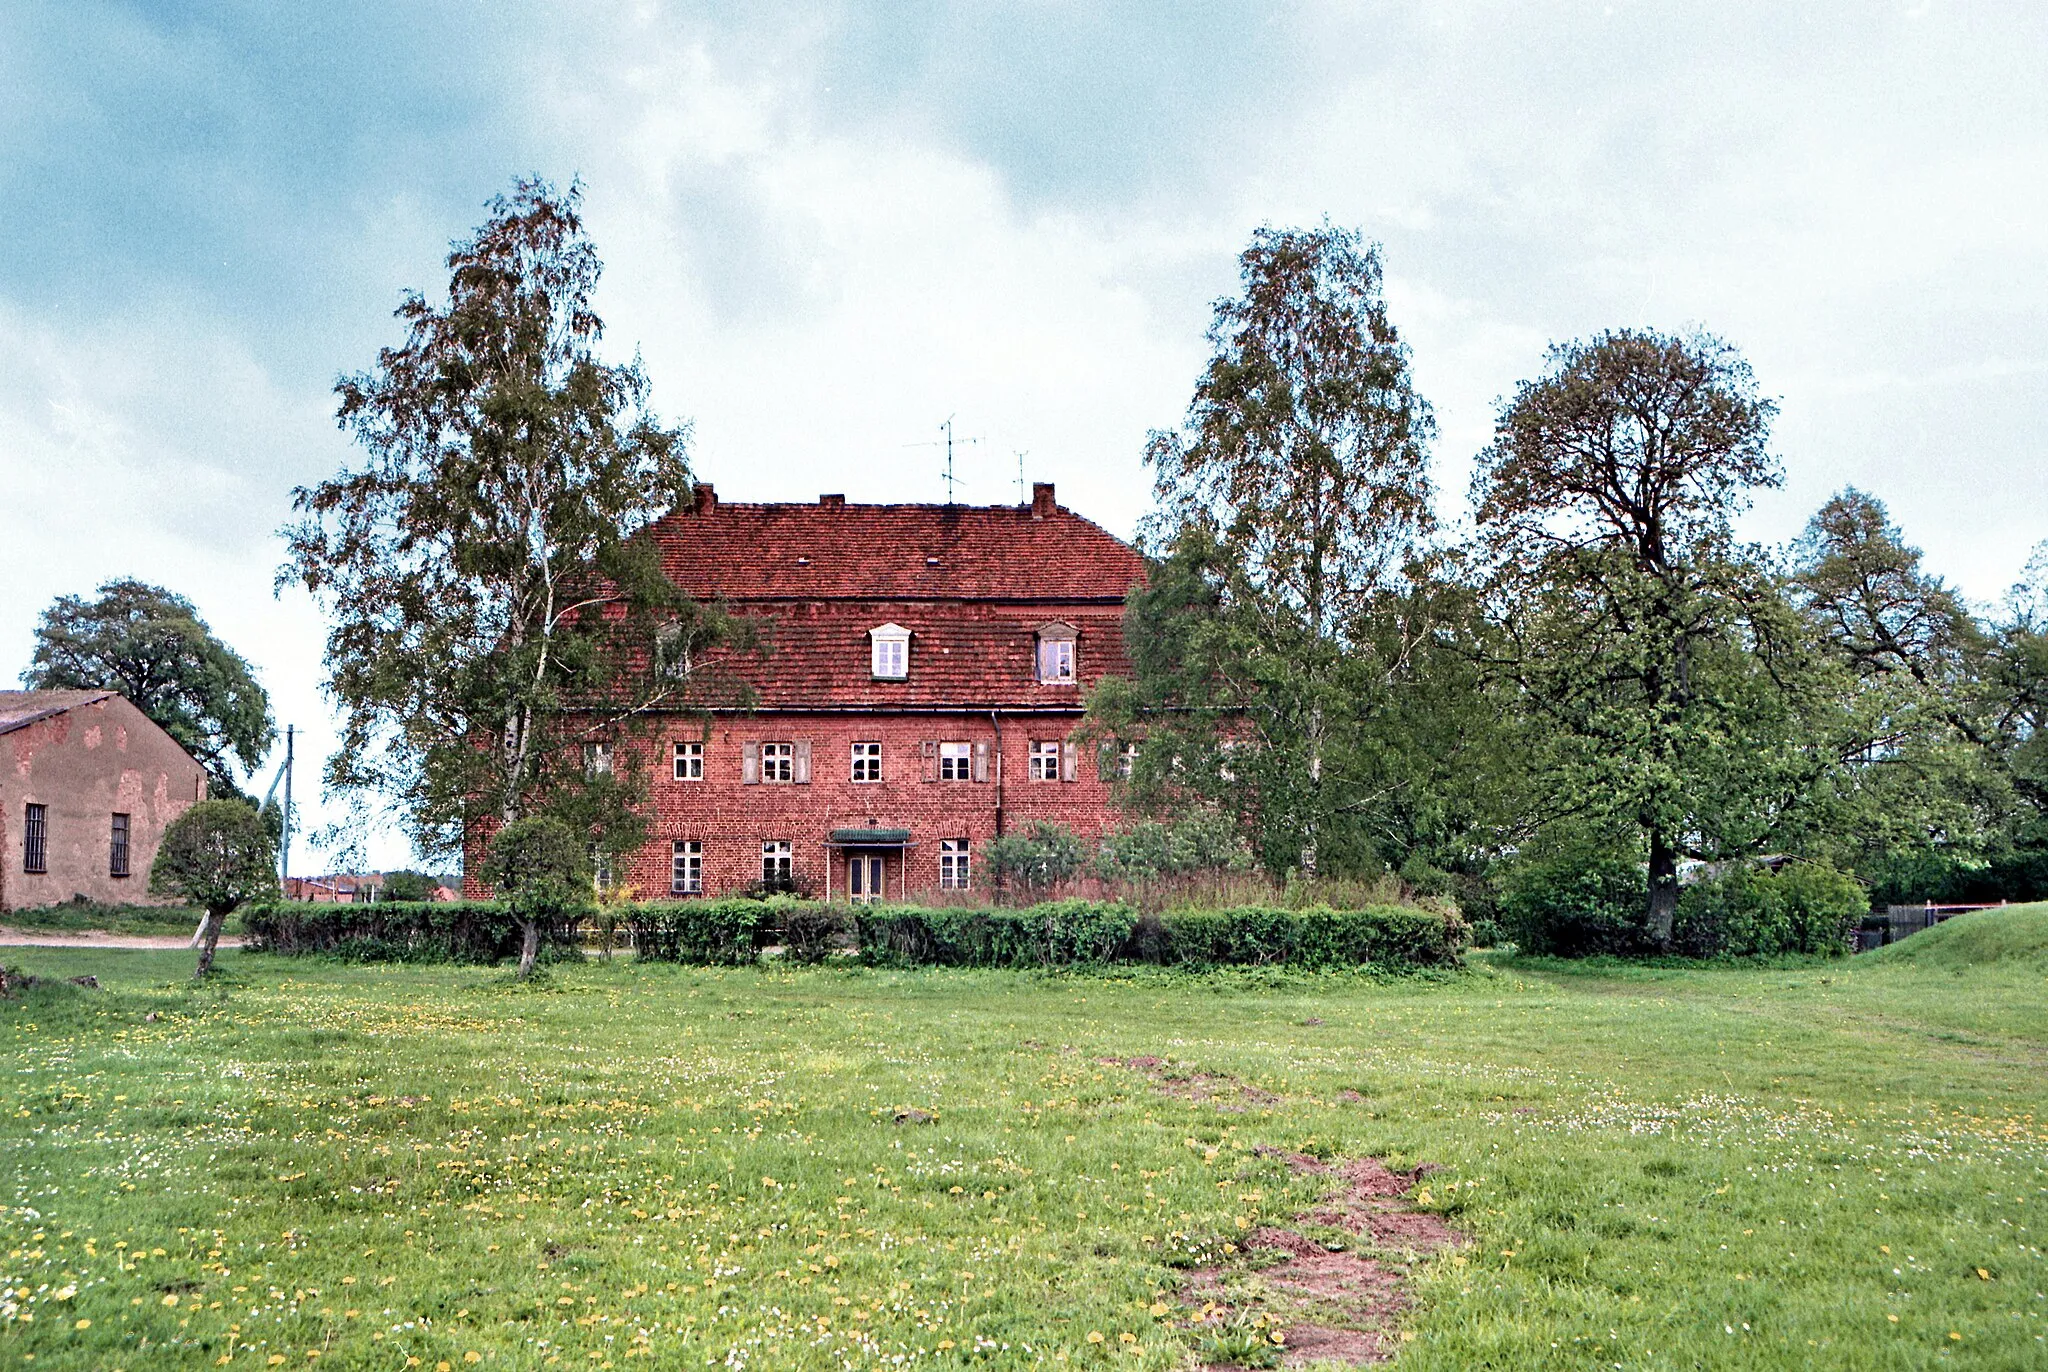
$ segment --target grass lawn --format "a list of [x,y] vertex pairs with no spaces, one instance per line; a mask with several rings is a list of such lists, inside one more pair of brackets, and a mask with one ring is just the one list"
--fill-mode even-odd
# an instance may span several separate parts
[[[1253,1146],[1440,1163],[1425,1201],[1474,1243],[1416,1265],[1400,1368],[2048,1368],[2048,1272],[2040,1251],[2048,1149],[2048,907],[1971,917],[1858,961],[1781,969],[1489,964],[1436,981],[1264,975],[1073,977],[950,971],[709,971],[618,962],[560,969],[532,988],[495,969],[363,966],[228,953],[219,986],[188,990],[189,954],[11,949],[6,959],[47,977],[97,973],[105,990],[39,986],[0,1008],[0,1364],[41,1368],[489,1367],[1190,1366],[1186,1269],[1218,1265],[1253,1307],[1261,1279],[1237,1244],[1250,1227],[1307,1209],[1327,1180],[1296,1176]],[[1248,1089],[1190,1102],[1112,1060],[1142,1055],[1237,1079]]]
[[[202,913],[198,909],[180,906],[106,905],[77,900],[56,905],[9,911],[0,916],[0,926],[35,932],[76,933],[90,930],[123,935],[191,935]],[[228,928],[239,933],[239,919],[231,917]]]

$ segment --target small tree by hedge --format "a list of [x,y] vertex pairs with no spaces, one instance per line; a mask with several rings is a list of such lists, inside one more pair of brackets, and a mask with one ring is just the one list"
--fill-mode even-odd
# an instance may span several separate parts
[[199,933],[200,951],[194,977],[201,980],[212,970],[221,929],[229,914],[246,902],[277,894],[275,849],[269,830],[256,809],[240,800],[209,800],[194,804],[167,827],[150,871],[150,892],[204,907],[205,913]]
[[1740,863],[1712,878],[1694,883],[1682,889],[1676,931],[1678,949],[1692,956],[1772,956],[1788,954],[1837,954],[1847,951],[1849,932],[1869,909],[1868,893],[1852,878],[1823,863],[1798,862],[1774,872],[1754,864]]
[[1006,834],[991,841],[986,848],[986,863],[1001,877],[1033,897],[1079,874],[1088,858],[1087,846],[1073,831],[1050,821],[1036,821],[1025,832]]
[[481,873],[521,924],[522,936],[519,975],[522,980],[530,977],[541,946],[543,925],[591,903],[593,888],[587,843],[559,819],[542,816],[522,819],[504,827],[493,839]]

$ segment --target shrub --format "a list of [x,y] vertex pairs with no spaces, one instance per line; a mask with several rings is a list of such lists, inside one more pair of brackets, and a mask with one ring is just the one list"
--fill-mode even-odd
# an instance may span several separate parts
[[1129,940],[1138,920],[1135,912],[1127,906],[1068,899],[1017,910],[866,906],[855,914],[862,960],[874,965],[932,964],[956,966],[1015,967],[1084,965],[1112,960]]
[[1054,823],[1038,820],[1027,832],[1006,834],[990,842],[985,848],[985,860],[992,872],[1029,892],[1038,893],[1073,877],[1082,869],[1087,857],[1085,844],[1073,831]]
[[1631,956],[1646,951],[1647,880],[1643,869],[1631,856],[1579,847],[1517,865],[1507,876],[1500,900],[1500,923],[1521,946],[1531,952],[1571,957],[1605,953]]
[[1675,935],[1679,950],[1694,956],[1772,956],[1786,954],[1828,954],[1846,951],[1849,932],[1868,910],[1868,897],[1858,882],[1823,863],[1794,863],[1775,873],[1754,864],[1738,863],[1714,877],[1691,884],[1681,894]]
[[[523,923],[501,904],[482,902],[381,902],[367,905],[339,904],[271,903],[244,908],[243,921],[251,949],[289,955],[323,953],[371,961],[492,963],[521,952]],[[551,955],[580,956],[581,911],[541,921],[541,948]]]
[[763,939],[775,929],[786,913],[799,908],[796,901],[786,896],[765,900],[733,899],[641,904],[631,908],[626,919],[639,957],[695,965],[746,965],[755,961]]

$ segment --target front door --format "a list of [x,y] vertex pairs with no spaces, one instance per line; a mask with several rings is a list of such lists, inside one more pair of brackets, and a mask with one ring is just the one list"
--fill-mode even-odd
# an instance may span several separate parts
[[886,895],[885,860],[881,854],[854,853],[848,857],[848,888],[850,900],[854,903],[877,903]]

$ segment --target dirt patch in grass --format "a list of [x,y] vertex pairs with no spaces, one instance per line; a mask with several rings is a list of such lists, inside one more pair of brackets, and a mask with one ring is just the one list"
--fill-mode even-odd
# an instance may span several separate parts
[[1104,1065],[1121,1067],[1145,1075],[1162,1094],[1192,1102],[1210,1104],[1227,1113],[1240,1113],[1252,1106],[1271,1106],[1281,1103],[1282,1097],[1265,1089],[1248,1084],[1232,1075],[1192,1069],[1160,1057],[1142,1055],[1128,1058],[1101,1058]]
[[1253,1230],[1244,1243],[1248,1253],[1278,1256],[1280,1260],[1233,1284],[1224,1268],[1195,1271],[1182,1298],[1202,1305],[1193,1329],[1212,1351],[1235,1346],[1220,1335],[1252,1325],[1280,1336],[1259,1364],[1212,1358],[1202,1365],[1211,1372],[1250,1365],[1300,1366],[1321,1361],[1363,1366],[1391,1359],[1401,1343],[1396,1321],[1410,1303],[1405,1284],[1412,1263],[1467,1240],[1435,1215],[1417,1208],[1408,1196],[1431,1165],[1400,1172],[1369,1156],[1333,1164],[1304,1153],[1261,1147],[1257,1154],[1280,1160],[1296,1174],[1333,1177],[1341,1183],[1319,1205],[1295,1217],[1304,1228],[1341,1231],[1352,1239],[1326,1242],[1294,1228],[1267,1226]]

